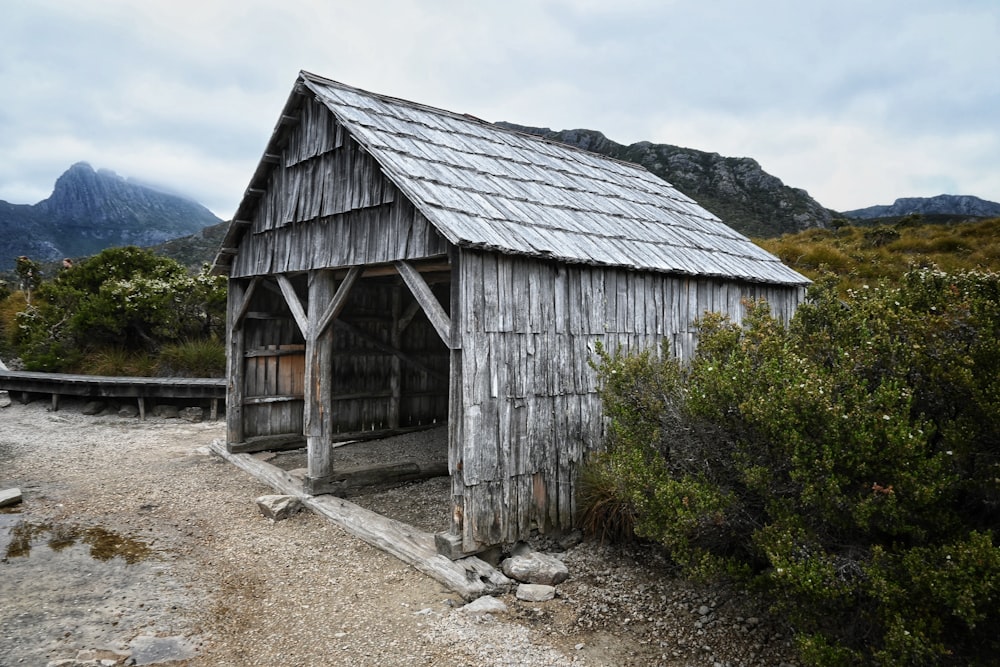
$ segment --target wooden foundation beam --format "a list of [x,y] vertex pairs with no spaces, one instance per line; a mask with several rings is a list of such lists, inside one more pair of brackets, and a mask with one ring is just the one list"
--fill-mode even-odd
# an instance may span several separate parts
[[297,497],[304,506],[331,521],[359,539],[396,557],[451,589],[466,600],[472,600],[484,595],[505,593],[512,588],[513,582],[486,562],[474,556],[452,560],[438,553],[433,535],[410,525],[378,514],[343,499],[330,496],[312,496],[304,492],[302,483],[284,470],[246,454],[231,454],[218,439],[211,444],[212,451],[281,493]]
[[341,497],[348,496],[368,487],[383,485],[394,485],[412,481],[424,480],[448,475],[447,463],[443,461],[439,463],[423,464],[409,462],[382,464],[344,469],[339,469],[325,479],[306,478],[303,490],[313,495],[329,494]]

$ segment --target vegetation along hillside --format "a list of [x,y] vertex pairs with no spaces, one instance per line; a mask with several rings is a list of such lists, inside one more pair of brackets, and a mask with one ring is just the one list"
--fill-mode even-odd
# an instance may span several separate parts
[[870,226],[845,225],[834,229],[813,229],[769,239],[757,239],[757,243],[780,258],[788,265],[814,280],[826,271],[838,275],[844,289],[874,283],[881,279],[898,279],[911,267],[934,267],[947,272],[974,270],[1000,271],[1000,218],[949,224],[926,223],[923,216],[916,215],[898,219],[895,223]]

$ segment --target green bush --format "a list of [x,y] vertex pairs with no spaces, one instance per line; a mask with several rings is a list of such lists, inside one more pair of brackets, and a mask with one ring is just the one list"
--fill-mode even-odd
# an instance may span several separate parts
[[[990,273],[913,270],[895,286],[861,287],[841,299],[834,279],[819,280],[787,329],[771,316],[765,303],[748,303],[742,328],[714,314],[702,318],[698,357],[685,369],[648,354],[629,359],[603,354],[599,366],[613,436],[606,455],[594,464],[613,462],[635,516],[636,533],[661,541],[691,574],[741,574],[764,593],[797,630],[802,659],[814,664],[989,664],[1000,646],[1000,550],[993,539],[1000,517],[1000,276]],[[668,387],[655,401],[645,387]]]
[[28,369],[49,371],[70,370],[91,350],[111,350],[155,356],[163,345],[194,339],[218,337],[223,333],[225,314],[225,279],[208,275],[207,270],[192,276],[177,262],[134,247],[108,249],[70,269],[62,271],[52,280],[38,286],[32,304],[17,316],[18,330],[13,338],[16,350]]

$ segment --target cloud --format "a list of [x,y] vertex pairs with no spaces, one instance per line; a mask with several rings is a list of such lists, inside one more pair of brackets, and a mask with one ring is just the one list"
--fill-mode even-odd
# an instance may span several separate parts
[[691,2],[687,0],[511,0],[505,3],[471,3],[464,0],[302,0],[280,4],[267,0],[103,0],[86,4],[39,0],[5,6],[0,39],[0,199],[27,204],[47,196],[57,175],[79,159],[191,194],[225,218],[234,211],[300,68],[363,88],[493,120],[553,127],[595,129],[622,143],[647,140],[754,158],[790,185],[806,188],[827,207],[852,208],[943,188],[1000,200],[998,136],[1000,9],[993,0],[970,0],[944,5],[934,0],[842,0],[836,3],[805,3],[789,0]]

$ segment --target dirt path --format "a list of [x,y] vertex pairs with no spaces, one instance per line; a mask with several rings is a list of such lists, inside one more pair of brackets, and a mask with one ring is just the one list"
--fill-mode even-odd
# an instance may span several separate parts
[[[271,490],[206,450],[213,439],[223,437],[223,422],[193,424],[178,420],[83,416],[70,400],[54,413],[42,401],[0,409],[0,489],[20,486],[25,500],[14,513],[0,514],[0,665],[41,665],[88,650],[110,650],[142,664],[229,665],[516,665],[779,664],[784,642],[751,623],[747,640],[721,642],[697,624],[697,609],[710,603],[717,618],[727,605],[703,591],[665,587],[664,582],[638,582],[633,568],[586,544],[568,556],[572,578],[553,602],[528,605],[505,595],[509,613],[473,618],[457,610],[464,602],[432,580],[306,511],[278,524],[261,517],[252,501]],[[676,608],[676,621],[670,620],[666,607]]]

